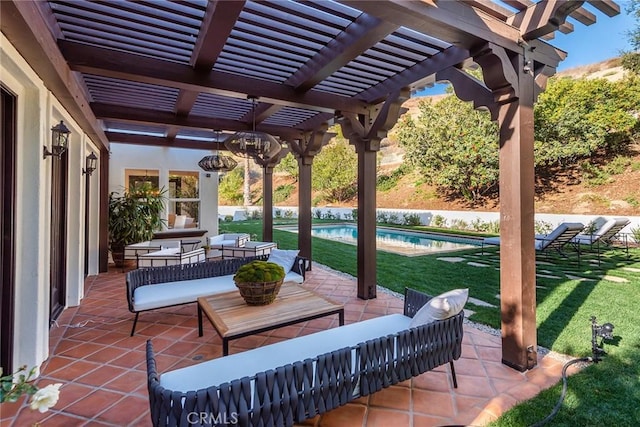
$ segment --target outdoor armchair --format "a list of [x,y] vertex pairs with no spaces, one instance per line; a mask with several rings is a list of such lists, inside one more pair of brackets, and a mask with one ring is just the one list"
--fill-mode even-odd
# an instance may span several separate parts
[[250,240],[249,234],[243,233],[227,233],[225,234],[220,234],[209,238],[209,247],[216,249],[223,249],[224,246],[240,247],[244,247],[246,242]]

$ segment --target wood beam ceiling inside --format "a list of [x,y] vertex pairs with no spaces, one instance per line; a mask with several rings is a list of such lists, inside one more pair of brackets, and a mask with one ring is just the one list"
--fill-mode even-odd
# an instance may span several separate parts
[[[68,110],[81,112],[83,129],[94,139],[108,145],[108,136],[97,117],[114,126],[120,123],[161,126],[166,137],[147,140],[169,144],[188,139],[190,132],[216,129],[230,131],[251,129],[253,118],[247,96],[257,96],[256,128],[290,140],[331,122],[339,114],[367,115],[372,108],[378,108],[391,93],[406,87],[416,89],[436,81],[436,75],[459,75],[445,70],[463,67],[487,42],[518,53],[523,49],[522,39],[528,39],[528,58],[534,61],[534,68],[554,70],[566,54],[543,40],[553,38],[553,31],[572,32],[573,22],[589,25],[597,18],[585,5],[610,17],[619,13],[619,6],[612,0],[573,1],[563,0],[512,0],[424,1],[420,2],[357,0],[310,3],[302,2],[210,1],[196,0],[190,3],[158,3],[153,9],[139,3],[68,1],[58,0],[46,2],[7,2],[3,6],[2,30],[31,54],[36,65],[46,49],[59,52],[45,55],[58,66],[56,71],[42,65],[43,80],[52,81],[63,99],[73,98],[76,106]],[[228,65],[243,52],[258,57],[239,62],[237,71]],[[116,97],[114,91],[104,92],[110,86],[119,88],[121,96]],[[137,106],[134,101],[148,96],[155,96]],[[216,106],[227,109],[222,116],[215,111]],[[45,45],[34,48],[37,39]],[[264,63],[264,77],[258,69]]]

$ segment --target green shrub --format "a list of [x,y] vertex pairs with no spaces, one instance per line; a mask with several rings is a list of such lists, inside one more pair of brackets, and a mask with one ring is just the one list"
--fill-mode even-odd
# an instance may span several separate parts
[[480,232],[486,232],[495,234],[499,234],[500,227],[499,226],[499,221],[493,221],[485,222],[478,218],[471,221],[470,226],[472,230]]
[[494,221],[491,221],[487,223],[487,227],[485,231],[489,233],[498,234],[500,233],[500,224],[498,220]]
[[406,174],[409,168],[407,164],[403,164],[388,175],[382,174],[378,176],[377,181],[377,190],[382,192],[390,190],[394,188],[398,185],[398,181]]
[[376,216],[376,221],[379,223],[388,223],[388,214],[387,214],[384,212],[378,212]]
[[339,219],[340,217],[339,213],[335,214],[329,209],[322,215],[322,219],[328,220],[332,220]]
[[607,208],[609,207],[611,203],[609,199],[603,196],[598,194],[590,193],[591,194],[586,194],[581,197],[580,200],[602,206],[602,207]]
[[551,223],[544,221],[540,221],[536,220],[534,223],[534,228],[535,234],[540,234],[545,235],[550,233],[553,229],[553,227]]
[[465,230],[468,228],[468,224],[466,221],[459,219],[453,219],[451,222],[450,228],[454,229],[455,230]]
[[406,212],[403,216],[403,224],[409,226],[417,226],[421,225],[421,220],[419,215],[414,213],[410,214]]
[[624,198],[624,200],[631,206],[635,208],[639,207],[640,205],[640,201],[633,195],[631,195]]
[[640,243],[640,227],[635,227],[637,228],[631,228],[631,230],[630,231],[633,238],[636,243]]
[[443,216],[439,215],[435,215],[432,220],[435,227],[445,228],[447,225],[447,221]]
[[603,168],[608,173],[612,175],[618,175],[624,173],[627,168],[631,163],[631,159],[628,157],[619,155],[617,156]]
[[284,201],[289,198],[292,193],[294,189],[294,184],[286,184],[278,186],[274,191],[273,196],[273,203],[280,203]]
[[603,185],[610,182],[611,178],[609,173],[602,169],[597,166],[593,165],[588,161],[584,161],[579,164],[583,177],[583,179],[588,186],[596,186]]

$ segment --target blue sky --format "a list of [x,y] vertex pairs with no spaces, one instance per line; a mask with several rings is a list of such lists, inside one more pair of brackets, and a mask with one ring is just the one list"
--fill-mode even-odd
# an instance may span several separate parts
[[625,1],[617,1],[621,8],[621,13],[614,17],[610,18],[597,11],[595,12],[597,19],[596,23],[589,26],[573,21],[574,31],[566,35],[556,31],[556,37],[548,42],[552,45],[563,50],[568,53],[567,59],[561,62],[558,68],[559,71],[578,66],[590,64],[618,56],[622,50],[632,50],[626,33],[635,27],[635,21],[632,16],[627,14]]
[[[622,50],[631,50],[627,33],[637,25],[635,19],[627,13],[626,9],[628,1],[618,0],[621,10],[620,14],[611,18],[592,8],[586,7],[596,15],[596,23],[586,26],[569,18],[570,22],[574,25],[574,31],[568,34],[563,34],[556,30],[556,37],[549,41],[550,44],[568,53],[567,58],[558,65],[558,72],[566,69],[598,62],[618,56]],[[446,84],[439,84],[420,92],[415,96],[440,94],[444,92]]]

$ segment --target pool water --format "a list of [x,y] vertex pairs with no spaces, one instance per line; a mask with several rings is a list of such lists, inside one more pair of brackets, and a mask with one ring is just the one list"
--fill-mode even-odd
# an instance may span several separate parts
[[[376,239],[377,249],[412,256],[443,252],[471,249],[481,245],[481,240],[448,235],[444,235],[376,227]],[[341,224],[337,225],[314,225],[311,232],[312,236],[352,244],[357,244],[357,226],[349,224]],[[297,232],[297,229],[287,229],[287,231]]]

